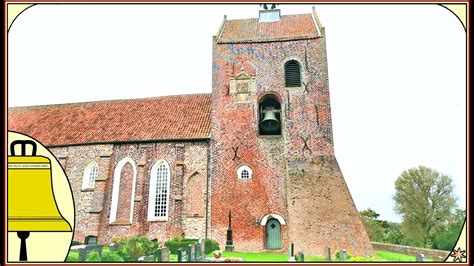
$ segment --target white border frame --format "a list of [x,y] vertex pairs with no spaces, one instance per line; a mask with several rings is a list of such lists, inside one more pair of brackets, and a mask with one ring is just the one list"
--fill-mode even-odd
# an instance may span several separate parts
[[[243,180],[251,180],[253,177],[253,170],[247,165],[242,165],[237,169],[237,173],[238,179]],[[243,170],[247,170],[249,173],[249,178],[242,178],[241,175],[242,177],[242,172]]]

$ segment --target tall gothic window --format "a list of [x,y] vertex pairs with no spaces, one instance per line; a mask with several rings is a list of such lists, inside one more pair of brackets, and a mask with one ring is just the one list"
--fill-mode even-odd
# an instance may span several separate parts
[[168,163],[165,161],[159,161],[155,163],[151,170],[150,179],[150,185],[148,207],[148,221],[161,220],[168,220],[169,204],[170,176],[170,169]]
[[293,60],[289,61],[285,64],[285,87],[300,87],[301,85],[301,76],[300,65],[297,61]]
[[83,190],[88,189],[93,189],[95,186],[95,180],[96,180],[98,176],[99,170],[97,163],[95,161],[91,161],[86,167],[84,171],[84,173],[82,187]]

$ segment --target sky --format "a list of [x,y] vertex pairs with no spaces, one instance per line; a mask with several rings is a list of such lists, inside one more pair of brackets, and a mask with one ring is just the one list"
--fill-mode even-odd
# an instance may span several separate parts
[[[381,214],[380,218],[392,221],[402,221],[393,209],[394,181],[404,170],[421,165],[431,167],[453,178],[459,206],[465,210],[466,199],[466,33],[461,23],[451,12],[439,5],[328,5],[314,5],[326,33],[335,153],[358,210],[370,208]],[[230,19],[258,17],[259,5],[81,5],[35,5],[24,12],[15,20],[8,33],[8,103],[10,107],[104,100],[151,97],[169,95],[211,92],[212,36],[216,34],[225,14]],[[280,4],[282,14],[310,13],[312,5]]]

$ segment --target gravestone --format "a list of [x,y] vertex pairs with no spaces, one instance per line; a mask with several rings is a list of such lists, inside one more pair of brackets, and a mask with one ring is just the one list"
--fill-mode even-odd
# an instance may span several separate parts
[[416,262],[423,262],[425,261],[425,257],[424,254],[420,253],[417,253],[416,256]]
[[162,248],[161,249],[161,253],[162,257],[161,261],[165,262],[169,262],[170,260],[170,250],[166,247]]
[[97,237],[92,235],[90,235],[86,237],[85,238],[84,244],[87,245],[96,245],[97,243]]
[[295,261],[294,247],[294,243],[291,243],[289,249],[289,256],[288,261],[292,262]]
[[115,251],[119,249],[120,247],[121,246],[117,243],[112,243],[109,245],[109,249],[112,251]]
[[160,248],[158,248],[153,251],[154,259],[155,262],[162,262],[162,249]]
[[201,251],[202,258],[204,259],[206,258],[205,247],[205,240],[203,240],[202,238],[200,239],[199,240]]
[[299,252],[298,257],[299,257],[299,261],[304,262],[304,251],[300,251],[302,252]]
[[178,262],[186,262],[188,261],[188,257],[186,253],[186,251],[181,248],[179,248],[178,251]]
[[154,261],[154,256],[142,256],[138,258],[138,262],[154,262],[155,260]]
[[202,259],[201,254],[201,249],[199,241],[195,246],[195,259],[193,260],[197,261],[200,261]]
[[194,255],[195,248],[193,244],[189,244],[187,247],[187,248],[186,252],[188,256],[188,260],[186,261],[193,262],[195,258],[195,253]]
[[102,252],[102,246],[98,245],[85,245],[85,247],[81,249],[79,249],[79,257],[80,261],[84,261],[89,253],[94,252],[98,252],[100,256]]
[[347,258],[347,253],[346,249],[342,249],[340,255],[340,259],[342,260],[346,260]]
[[329,260],[330,262],[331,258],[331,250],[330,246],[326,246],[326,260]]

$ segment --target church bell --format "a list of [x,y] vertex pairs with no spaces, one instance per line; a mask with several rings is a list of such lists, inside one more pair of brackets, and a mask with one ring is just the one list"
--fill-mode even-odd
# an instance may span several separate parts
[[[20,256],[20,261],[27,260],[26,249],[26,240],[30,232],[68,232],[72,231],[70,224],[61,215],[57,207],[53,192],[51,170],[51,163],[48,157],[36,156],[37,147],[35,142],[30,140],[17,140],[12,142],[10,146],[11,156],[8,156],[8,232],[16,232],[21,241]],[[26,148],[27,144],[32,145],[32,155],[26,155]],[[21,146],[21,155],[16,157],[15,153],[15,146]]]
[[260,126],[263,130],[267,132],[271,132],[278,131],[280,128],[280,122],[277,117],[277,115],[276,114],[280,111],[273,108],[267,108],[262,112],[264,113],[264,117],[260,123]]

